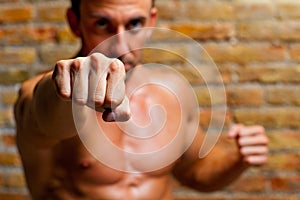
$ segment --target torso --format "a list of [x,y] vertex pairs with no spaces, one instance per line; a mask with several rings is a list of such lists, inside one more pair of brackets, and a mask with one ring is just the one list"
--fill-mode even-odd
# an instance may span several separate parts
[[[28,185],[32,193],[34,199],[52,199],[59,200],[80,199],[84,200],[99,199],[106,199],[115,200],[126,199],[130,200],[143,199],[172,200],[172,188],[170,174],[177,157],[169,158],[169,153],[180,154],[185,147],[184,138],[178,132],[178,127],[187,125],[188,117],[182,114],[175,96],[164,89],[158,89],[151,85],[140,90],[131,96],[130,103],[133,122],[120,125],[116,123],[107,123],[102,121],[101,114],[97,114],[97,119],[102,128],[105,135],[112,143],[123,151],[134,153],[144,153],[155,152],[162,149],[167,146],[170,142],[174,142],[172,147],[162,155],[157,156],[148,160],[133,160],[127,162],[126,153],[117,158],[119,163],[126,163],[123,171],[118,169],[114,169],[106,163],[102,163],[92,155],[83,144],[79,136],[74,137],[60,142],[50,149],[44,149],[25,152],[21,152],[31,158],[23,163],[27,175]],[[152,118],[148,115],[151,107],[155,103],[164,105],[166,111],[172,112],[166,116],[166,120],[163,128],[159,129],[159,133],[145,140],[137,137],[142,134],[144,138],[149,133],[144,133],[140,132],[141,129],[135,129],[135,126],[145,126],[160,120],[162,115],[153,113]],[[108,150],[105,153],[106,157],[114,157],[112,151]],[[159,165],[162,161],[164,165]]]
[[65,141],[56,147],[57,155],[53,156],[57,159],[53,164],[52,172],[49,175],[49,179],[41,189],[43,191],[38,199],[117,199],[168,199],[172,199],[171,194],[171,185],[169,177],[169,173],[170,167],[154,172],[148,173],[127,173],[112,169],[99,161],[92,156],[81,143],[80,138],[76,137]]

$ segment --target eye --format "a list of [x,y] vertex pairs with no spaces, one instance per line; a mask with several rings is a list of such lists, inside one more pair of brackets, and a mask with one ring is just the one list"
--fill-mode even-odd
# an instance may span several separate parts
[[108,20],[103,18],[104,19],[99,19],[97,22],[98,29],[99,28],[104,30],[105,29],[107,29],[108,25]]
[[130,22],[126,25],[126,29],[129,30],[134,30],[140,28],[142,28],[144,26],[145,20],[144,18],[136,18],[138,19],[133,19],[129,21]]

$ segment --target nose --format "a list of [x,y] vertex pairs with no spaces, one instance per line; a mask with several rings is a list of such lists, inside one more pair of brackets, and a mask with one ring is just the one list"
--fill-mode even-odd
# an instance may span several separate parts
[[127,32],[125,31],[125,27],[121,26],[119,26],[116,32],[116,35],[113,36],[112,39],[110,46],[110,51],[111,57],[117,58],[123,56],[123,55],[128,53],[130,49],[130,41]]

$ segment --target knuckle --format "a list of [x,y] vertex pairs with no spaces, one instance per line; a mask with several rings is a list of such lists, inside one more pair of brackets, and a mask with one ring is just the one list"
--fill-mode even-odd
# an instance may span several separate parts
[[104,54],[98,53],[94,53],[89,56],[90,62],[89,66],[92,71],[96,74],[103,73],[102,75],[106,74],[108,70],[109,66],[108,62],[108,58],[103,55]]
[[120,110],[117,112],[116,119],[119,121],[126,121],[130,119],[131,115],[129,111],[124,110]]
[[95,94],[93,98],[93,102],[94,102],[96,106],[102,106],[104,103],[104,97],[103,96],[99,94]]
[[80,57],[77,58],[76,57],[73,61],[71,66],[73,70],[78,71],[82,69],[82,64],[84,60],[84,59]]
[[76,103],[80,104],[81,105],[85,105],[87,102],[86,98],[80,97],[76,97],[75,99]]
[[56,62],[52,76],[53,79],[57,77],[57,76],[61,76],[63,72],[68,66],[65,60],[61,60],[57,62]]
[[56,62],[55,68],[59,70],[64,69],[66,65],[65,61],[63,60],[59,60],[61,61]]
[[260,139],[261,143],[265,145],[268,145],[269,141],[268,137],[264,136],[263,135]]
[[256,127],[258,132],[261,134],[265,134],[265,128],[262,126],[258,126]]
[[125,69],[123,64],[120,60],[116,59],[115,60],[114,58],[109,66],[110,71],[113,72],[122,72],[124,71],[125,73]]
[[59,88],[57,92],[58,92],[59,96],[63,97],[64,98],[68,98],[70,94],[69,95],[69,91],[68,91],[64,88]]
[[110,108],[114,108],[121,104],[121,101],[115,98],[110,97],[106,97],[105,102],[105,106]]

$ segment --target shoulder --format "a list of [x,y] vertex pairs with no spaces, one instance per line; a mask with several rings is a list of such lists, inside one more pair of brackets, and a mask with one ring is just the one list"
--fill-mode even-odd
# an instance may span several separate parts
[[[195,95],[193,89],[189,83],[183,75],[172,67],[168,67],[157,65],[147,65],[146,67],[142,66],[138,67],[128,74],[129,80],[129,88],[135,88],[139,87],[150,86],[150,85],[162,88],[174,94],[176,97],[185,102],[190,100],[191,98],[195,100]],[[129,92],[133,89],[129,90]]]
[[21,84],[19,91],[18,98],[15,104],[14,110],[15,114],[15,116],[17,119],[18,120],[19,115],[22,116],[25,114],[24,112],[27,107],[27,109],[29,108],[28,105],[30,102],[34,93],[34,90],[36,86],[41,79],[44,75],[45,74],[40,74],[28,80],[27,80]]
[[27,140],[32,137],[36,137],[33,135],[38,131],[38,127],[35,121],[33,109],[33,97],[35,88],[38,84],[45,74],[40,74],[28,80],[27,80],[21,84],[19,91],[19,95],[17,100],[14,106],[14,115],[16,123],[17,135],[17,141],[18,145],[23,145],[24,141],[28,141]]

